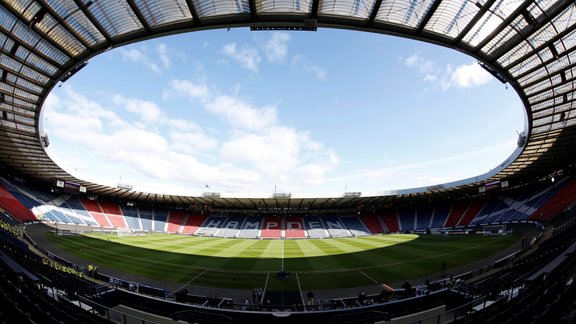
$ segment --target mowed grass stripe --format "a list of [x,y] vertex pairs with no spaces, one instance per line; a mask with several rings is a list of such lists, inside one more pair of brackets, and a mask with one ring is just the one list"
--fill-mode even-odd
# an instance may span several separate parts
[[350,240],[348,239],[341,239],[337,241],[341,241],[344,243],[350,244],[355,246],[362,250],[377,249],[382,247],[382,243],[378,241],[366,240],[365,237],[358,237],[360,238]]
[[306,257],[307,253],[306,251],[310,251],[316,248],[307,240],[286,240],[285,243],[285,253],[294,256],[299,256],[299,258],[285,258],[284,261],[285,268],[295,271],[300,268],[301,269],[311,269],[312,267],[309,261],[313,258]]
[[[333,269],[337,269],[348,268],[347,265],[350,259],[354,259],[357,257],[351,257],[352,253],[345,258],[339,257],[321,257],[323,258],[315,257],[308,257],[308,263],[311,268],[310,271],[317,271]],[[346,251],[342,249],[337,245],[331,244],[330,240],[311,240],[310,243],[318,250],[322,251],[322,255],[328,256],[341,255],[345,253]]]
[[220,253],[229,257],[257,258],[262,257],[265,250],[261,248],[263,246],[256,240],[244,240],[236,239],[231,245],[226,248],[221,250]]
[[[281,266],[281,244],[284,244],[285,268],[292,273],[297,272],[301,280],[308,278],[323,278],[330,283],[309,281],[306,285],[316,284],[319,288],[329,284],[330,288],[355,286],[359,283],[366,284],[367,277],[384,282],[395,282],[440,271],[442,261],[446,262],[449,268],[476,260],[506,248],[518,238],[513,236],[499,237],[461,237],[460,241],[452,237],[430,236],[391,235],[345,239],[307,240],[269,240],[208,238],[177,235],[168,235],[167,240],[172,241],[168,246],[177,246],[178,253],[157,251],[158,235],[140,237],[139,247],[123,245],[112,241],[112,237],[100,236],[101,240],[85,237],[58,237],[47,233],[64,249],[96,264],[155,279],[186,283],[203,271],[209,270],[194,281],[210,286],[230,288],[261,285],[266,275],[274,276]],[[202,253],[210,252],[210,256],[189,253],[195,249],[182,249],[183,246],[199,246]],[[121,241],[136,245],[135,237],[120,237]],[[363,246],[364,242],[370,242],[364,251],[349,253]],[[244,279],[253,278],[254,282],[237,282],[236,275]],[[277,282],[275,286],[282,285],[286,288],[293,284]],[[231,282],[231,286],[218,283]],[[365,275],[354,270],[360,269]]]
[[[49,240],[57,239],[60,247],[87,260],[87,263],[92,263],[98,265],[104,265],[108,267],[122,270],[124,272],[139,275],[153,279],[158,279],[175,282],[180,282],[199,273],[204,270],[187,266],[182,258],[169,259],[173,254],[164,252],[149,250],[143,253],[144,255],[137,253],[134,247],[124,246],[109,241],[95,240],[87,237],[79,239],[74,237],[56,237],[51,234],[48,235]],[[170,267],[171,271],[159,275],[158,268]]]
[[[147,236],[145,240],[141,239],[141,237],[134,236],[132,237],[122,237],[110,234],[105,234],[104,236],[107,240],[124,244],[129,245],[145,248],[154,249],[164,251],[171,251],[177,250],[186,245],[188,240],[185,236],[181,236],[173,235],[171,236],[176,236],[176,238],[166,239],[169,237],[159,237],[159,238],[154,235]],[[88,234],[88,236],[95,238],[99,238],[99,235],[92,235]]]

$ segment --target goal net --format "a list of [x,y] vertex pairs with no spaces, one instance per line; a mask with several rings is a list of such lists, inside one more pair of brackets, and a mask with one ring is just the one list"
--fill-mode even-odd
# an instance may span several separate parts
[[140,230],[137,230],[129,228],[120,228],[116,230],[117,236],[144,236],[145,234],[145,232]]
[[117,232],[117,236],[133,236],[134,234],[132,230],[128,228],[120,228],[115,232]]
[[496,225],[485,225],[483,229],[484,233],[484,235],[504,235],[508,234],[507,231],[507,225],[505,224],[500,224]]

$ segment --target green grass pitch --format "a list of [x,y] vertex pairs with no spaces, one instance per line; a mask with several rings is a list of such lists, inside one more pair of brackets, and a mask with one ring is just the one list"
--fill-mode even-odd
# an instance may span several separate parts
[[[90,234],[79,236],[57,236],[47,233],[49,240],[61,248],[94,264],[145,277],[155,280],[211,287],[221,287],[239,289],[250,289],[267,285],[268,290],[295,290],[348,288],[383,283],[392,283],[427,276],[441,271],[442,263],[446,263],[448,269],[471,263],[503,250],[520,239],[517,235],[499,236],[444,236],[397,234],[335,239],[268,240],[219,238],[163,234],[150,234],[143,236],[120,236],[109,234]],[[282,266],[290,273],[288,280],[273,279]]]

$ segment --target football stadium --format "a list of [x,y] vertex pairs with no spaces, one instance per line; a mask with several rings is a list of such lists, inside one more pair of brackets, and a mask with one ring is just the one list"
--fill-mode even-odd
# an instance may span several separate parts
[[[576,323],[576,210],[576,117],[575,98],[576,4],[572,1],[337,0],[327,1],[182,0],[54,1],[3,1],[0,5],[0,205],[0,322],[11,323],[292,323],[304,321],[322,323]],[[247,196],[218,191],[207,185],[199,195],[181,195],[135,190],[131,184],[105,185],[69,173],[46,153],[51,140],[43,128],[42,112],[50,93],[75,76],[94,58],[114,48],[179,34],[239,28],[260,31],[314,32],[323,28],[395,36],[446,48],[467,55],[507,89],[513,90],[523,105],[527,126],[518,136],[513,153],[499,165],[486,165],[489,172],[451,182],[373,194],[357,190],[334,195],[307,195],[275,190],[267,194]]]

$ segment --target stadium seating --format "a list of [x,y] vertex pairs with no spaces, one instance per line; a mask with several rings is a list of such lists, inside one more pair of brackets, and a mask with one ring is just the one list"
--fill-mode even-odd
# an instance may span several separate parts
[[304,238],[306,237],[306,233],[303,219],[302,217],[294,216],[289,216],[285,218],[285,237],[288,238]]
[[531,220],[544,221],[548,221],[561,212],[574,201],[574,197],[576,197],[576,177],[572,177],[565,183],[555,195],[551,197],[551,199],[547,200],[545,204],[537,210],[528,218]]
[[434,211],[434,206],[430,205],[425,205],[423,206],[417,206],[415,211],[416,217],[416,225],[415,229],[418,230],[425,230],[430,228],[430,225]]
[[143,208],[139,209],[140,218],[142,226],[142,229],[147,232],[152,232],[153,230],[153,209],[149,208]]
[[153,228],[154,232],[166,232],[167,230],[168,224],[167,222],[169,211],[168,209],[160,208],[156,209],[154,209],[154,215]]
[[184,211],[180,210],[171,210],[169,213],[167,223],[168,223],[167,232],[170,233],[179,233],[181,226],[185,219],[185,215]]
[[27,208],[17,199],[0,183],[0,207],[5,210],[12,215],[22,222],[36,221],[38,220],[34,214]]
[[383,226],[381,219],[379,216],[372,212],[368,213],[361,213],[360,218],[360,219],[367,228],[372,234],[381,234],[387,232]]
[[226,218],[225,216],[216,215],[212,215],[206,218],[206,219],[200,227],[196,232],[197,235],[208,236],[212,236],[217,235],[218,231],[220,230],[221,226],[225,224]]
[[63,208],[75,213],[78,217],[82,219],[85,224],[92,226],[98,226],[98,224],[90,214],[84,207],[80,201],[76,196],[69,195],[66,199],[62,206]]
[[325,216],[321,218],[323,222],[326,227],[326,229],[331,237],[352,237],[352,234],[348,229],[341,221],[337,216]]
[[49,213],[52,213],[57,219],[61,220],[61,222],[69,224],[84,224],[77,218],[73,219],[71,215],[67,215],[65,214],[61,211],[55,208],[49,211]]
[[466,226],[470,224],[473,219],[477,216],[484,206],[486,201],[484,200],[486,199],[476,199],[471,201],[463,216],[460,218],[456,225],[457,226]]
[[275,238],[277,239],[282,237],[282,219],[278,217],[272,216],[264,216],[263,224],[261,234],[261,238]]
[[436,229],[439,228],[443,228],[445,224],[451,209],[451,205],[449,204],[444,203],[440,203],[435,205],[434,211],[432,217],[430,228]]
[[142,230],[142,226],[141,226],[139,214],[137,208],[133,206],[121,206],[120,209],[121,209],[120,213],[125,216],[124,217],[129,228],[133,230],[138,230],[136,231]]
[[536,191],[525,203],[529,206],[535,211],[537,209],[541,207],[556,194],[558,193],[567,182],[570,178],[566,178],[556,182],[551,186],[544,186],[539,189],[541,190]]
[[395,209],[391,208],[387,208],[382,211],[384,212],[383,213],[382,218],[383,222],[390,233],[397,233],[401,231],[400,225],[399,224],[398,215]]
[[103,211],[106,215],[112,224],[116,228],[125,229],[129,227],[123,215],[119,205],[115,203],[108,201],[98,201],[99,204]]
[[198,214],[190,213],[192,214],[189,214],[185,222],[181,231],[182,234],[195,234],[198,229],[205,220],[207,216]]
[[330,237],[329,231],[320,217],[316,216],[308,216],[304,218],[305,227],[309,238],[313,238],[317,239],[328,238]]
[[445,224],[446,227],[453,227],[457,225],[462,217],[463,217],[468,207],[469,203],[470,202],[467,201],[463,202],[458,202],[454,205],[453,206],[449,214]]
[[220,227],[220,229],[215,236],[222,237],[236,237],[238,234],[240,229],[244,222],[245,218],[244,216],[230,216],[224,221]]
[[[387,207],[377,212],[363,212],[359,215],[352,214],[343,216],[326,215],[313,220],[314,215],[264,218],[258,217],[247,220],[247,216],[240,216],[234,221],[238,228],[226,223],[212,224],[210,228],[203,231],[201,235],[219,235],[258,238],[307,238],[343,237],[396,232],[422,231],[429,228],[458,227],[531,220],[544,220],[558,213],[572,202],[576,191],[576,179],[568,177],[555,183],[541,184],[524,190],[520,193],[495,192],[483,197],[460,201],[451,205],[446,203],[432,204],[421,204]],[[58,195],[31,188],[23,183],[15,185],[0,177],[0,206],[21,220],[34,221],[39,217],[53,223],[87,225],[105,228],[129,228],[135,230],[188,234],[195,234],[209,215],[187,214],[180,210],[170,210],[159,208],[127,206],[122,208],[116,203],[108,201],[93,201],[84,196],[67,195]],[[262,228],[255,229],[255,223]],[[246,223],[248,227],[241,227]]]
[[102,211],[101,207],[96,201],[90,200],[85,197],[80,197],[80,201],[85,208],[101,227],[106,228],[113,228],[112,224],[106,215]]
[[339,218],[342,223],[343,223],[353,236],[361,236],[370,235],[372,234],[358,217],[354,215],[350,216],[340,216]]
[[415,209],[411,206],[403,206],[395,209],[398,215],[399,225],[401,230],[411,232],[415,230],[416,218],[416,213]]
[[485,224],[489,224],[499,216],[508,206],[498,197],[490,197],[486,202],[486,203],[482,209],[474,219],[471,223],[471,225]]
[[248,216],[245,220],[237,236],[237,237],[242,238],[260,238],[260,233],[262,226],[262,217],[258,216]]

